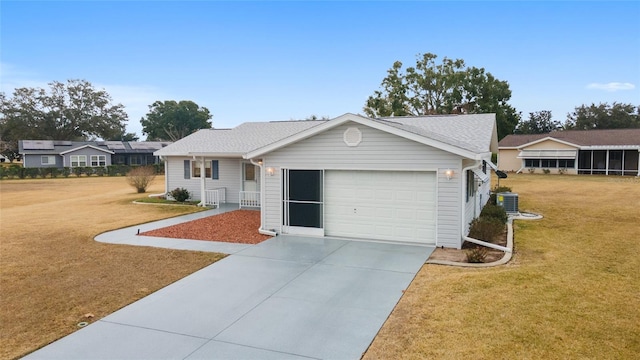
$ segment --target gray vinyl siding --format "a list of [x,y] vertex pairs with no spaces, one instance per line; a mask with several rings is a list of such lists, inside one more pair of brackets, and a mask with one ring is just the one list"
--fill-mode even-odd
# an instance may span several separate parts
[[[461,157],[426,145],[421,144],[378,130],[354,123],[346,123],[340,126],[268,154],[263,159],[264,163],[263,170],[269,167],[275,167],[275,173],[272,177],[263,174],[265,181],[265,203],[263,207],[265,214],[265,228],[281,231],[281,169],[368,170],[391,171],[438,171],[437,228],[437,246],[461,247],[460,220],[460,179]],[[362,132],[362,141],[357,147],[348,147],[343,140],[343,133],[350,127],[356,127]],[[456,175],[449,181],[444,174],[446,169],[453,169]]]
[[112,154],[92,148],[88,147],[77,150],[63,154],[64,160],[64,167],[71,167],[71,156],[80,155],[86,155],[87,165],[85,166],[91,166],[91,160],[90,155],[101,155],[105,156],[106,166],[111,165],[111,158]]
[[[63,160],[61,156],[57,154],[27,154],[23,156],[23,167],[28,168],[38,168],[51,167],[62,168],[63,166],[62,162]],[[55,160],[55,164],[43,165],[41,161],[41,156],[53,156]]]
[[[225,187],[226,201],[229,203],[239,203],[239,194],[241,182],[241,174],[240,159],[205,158],[205,161],[219,160],[219,180],[214,180],[210,178],[205,179],[205,189],[213,189]],[[189,191],[193,200],[201,200],[200,188],[201,178],[194,178],[184,179],[184,160],[192,161],[193,157],[167,157],[166,162],[168,167],[166,176],[167,192],[177,188],[184,188]]]

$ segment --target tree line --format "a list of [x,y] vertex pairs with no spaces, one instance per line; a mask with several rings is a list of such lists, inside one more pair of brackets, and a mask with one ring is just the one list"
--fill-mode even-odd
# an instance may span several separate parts
[[[363,110],[367,116],[375,117],[412,116],[447,114],[495,113],[499,140],[509,134],[545,133],[556,130],[585,129],[640,128],[640,106],[624,103],[580,105],[562,122],[553,119],[551,111],[545,110],[529,113],[528,119],[523,119],[521,115],[509,102],[512,94],[508,82],[498,79],[485,69],[466,65],[462,59],[450,59],[446,57],[437,62],[437,55],[426,53],[418,56],[415,66],[403,67],[403,63],[397,60],[387,72],[380,85],[366,101]],[[98,139],[128,141],[138,141],[137,134],[124,132],[128,116],[122,104],[114,104],[110,95],[104,90],[95,89],[91,83],[85,80],[69,80],[65,83],[54,81],[49,84],[49,89],[37,88],[17,88],[10,97],[0,91],[0,153],[11,160],[18,157],[18,140],[26,139],[82,141]],[[208,109],[188,100],[176,101],[155,101],[149,107],[149,111],[140,121],[148,141],[175,141],[197,130],[212,127],[211,114]]]

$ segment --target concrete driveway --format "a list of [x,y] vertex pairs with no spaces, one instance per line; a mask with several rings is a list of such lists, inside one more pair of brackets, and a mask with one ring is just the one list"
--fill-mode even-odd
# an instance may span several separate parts
[[245,248],[98,321],[29,355],[27,359],[309,359],[358,359],[366,350],[407,287],[434,249],[430,247],[324,238],[278,236],[257,245]]

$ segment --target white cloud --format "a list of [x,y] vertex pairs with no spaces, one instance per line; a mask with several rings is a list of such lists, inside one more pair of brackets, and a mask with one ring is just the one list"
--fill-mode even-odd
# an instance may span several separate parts
[[587,85],[587,89],[591,89],[602,90],[609,92],[613,92],[623,90],[631,90],[635,89],[635,85],[630,83],[611,82],[609,83],[592,83]]

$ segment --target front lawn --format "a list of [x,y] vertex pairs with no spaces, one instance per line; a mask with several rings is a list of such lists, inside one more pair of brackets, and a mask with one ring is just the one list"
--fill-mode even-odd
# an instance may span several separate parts
[[[140,197],[126,182],[125,177],[92,177],[90,178],[2,180],[0,184],[0,359],[20,357],[78,329],[77,324],[85,321],[92,322],[183,277],[220,259],[221,254],[97,243],[93,238],[101,232],[200,210],[196,207],[144,206],[133,204],[133,200]],[[164,178],[158,176],[148,191],[155,194],[162,191]]]
[[519,194],[520,209],[544,214],[544,220],[515,222],[515,256],[507,266],[483,269],[469,269],[432,265],[424,265],[365,355],[363,359],[566,359],[570,358],[625,359],[638,358],[640,346],[640,179],[627,177],[509,174],[509,178],[501,181],[501,185],[512,187],[513,191]]

